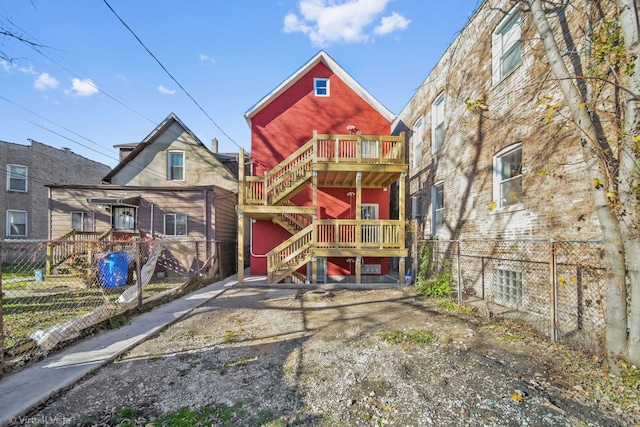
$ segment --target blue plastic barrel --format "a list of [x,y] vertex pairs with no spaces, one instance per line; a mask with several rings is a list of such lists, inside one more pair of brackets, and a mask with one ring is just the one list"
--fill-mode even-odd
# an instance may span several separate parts
[[128,275],[128,267],[131,260],[131,254],[124,252],[115,252],[107,254],[98,260],[99,273],[101,285],[106,288],[115,288],[126,284]]
[[43,282],[45,270],[43,269],[36,269],[35,271],[34,269],[35,281],[38,282]]

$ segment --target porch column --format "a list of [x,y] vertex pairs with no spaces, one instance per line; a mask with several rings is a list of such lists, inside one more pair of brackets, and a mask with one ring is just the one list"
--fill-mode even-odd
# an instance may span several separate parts
[[355,269],[356,278],[355,279],[356,283],[361,283],[361,276],[362,258],[361,256],[357,256],[356,258]]
[[237,252],[238,258],[237,273],[238,283],[242,284],[244,279],[244,216],[242,212],[237,213],[238,218],[238,222],[237,226],[238,230],[238,245]]
[[311,266],[312,264],[311,270],[312,268],[311,278],[311,282],[312,284],[316,284],[317,282],[317,278],[318,274],[317,267],[318,263],[317,262],[317,257],[315,256],[313,256]]
[[362,226],[361,222],[362,218],[362,201],[361,170],[356,173],[356,204],[355,208],[356,230],[356,246],[358,249],[362,248]]
[[[398,205],[400,229],[399,232],[399,249],[406,249],[406,230],[405,213],[406,209],[405,204],[405,183],[406,175],[403,171],[398,182]],[[405,257],[401,256],[398,265],[399,281],[400,285],[404,283],[405,265]]]
[[399,283],[401,286],[404,282],[405,268],[405,258],[404,256],[399,258],[399,262],[398,266],[399,270]]

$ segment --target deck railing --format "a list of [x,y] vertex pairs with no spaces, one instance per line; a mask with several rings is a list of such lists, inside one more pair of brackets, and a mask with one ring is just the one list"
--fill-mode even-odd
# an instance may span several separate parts
[[321,249],[397,249],[403,247],[403,225],[402,221],[394,220],[316,220],[314,224],[316,236],[316,248]]
[[239,202],[246,205],[268,205],[277,203],[292,192],[297,190],[296,186],[310,177],[311,166],[315,163],[369,164],[404,164],[404,136],[363,135],[359,133],[351,135],[318,134],[314,132],[313,138],[290,155],[278,165],[261,177],[245,177],[242,183],[244,199]]

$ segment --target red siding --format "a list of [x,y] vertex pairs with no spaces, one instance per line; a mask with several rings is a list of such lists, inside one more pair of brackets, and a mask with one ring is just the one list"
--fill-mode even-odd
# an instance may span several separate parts
[[[390,131],[390,122],[337,77],[326,65],[320,63],[303,76],[286,91],[257,113],[252,119],[252,157],[260,162],[256,167],[257,175],[263,175],[264,169],[261,164],[272,168],[294,151],[312,138],[313,130],[323,133],[334,133],[343,134],[348,133],[347,126],[353,125],[364,134],[374,134],[387,135]],[[313,91],[313,78],[330,78],[330,97],[315,97]]]
[[[302,145],[312,139],[314,130],[321,134],[325,133],[342,134],[348,133],[347,126],[353,125],[364,134],[388,135],[390,131],[390,122],[334,74],[324,63],[320,63],[300,78],[289,88],[252,117],[252,157],[255,175],[263,175],[265,170],[271,169]],[[265,254],[291,236],[288,232],[269,221],[257,221],[252,225],[251,275],[265,275],[267,271]],[[322,188],[318,196],[318,214],[321,219],[335,218],[340,219],[355,218],[355,195],[349,200],[349,188]],[[379,203],[379,215],[381,219],[389,219],[389,191],[364,189],[362,203]],[[352,273],[346,259],[329,259],[329,275],[347,275]],[[330,78],[330,97],[315,97],[313,91],[313,78]],[[298,205],[309,205],[311,200],[311,191],[307,188],[291,200]],[[364,263],[382,263],[382,274],[388,274],[387,259],[368,260]]]

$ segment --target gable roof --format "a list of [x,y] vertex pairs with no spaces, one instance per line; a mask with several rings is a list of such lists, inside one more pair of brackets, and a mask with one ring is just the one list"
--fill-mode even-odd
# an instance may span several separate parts
[[[173,113],[170,113],[165,120],[158,125],[143,141],[136,145],[129,155],[125,158],[103,178],[102,182],[110,182],[113,177],[125,166],[132,161],[147,147],[157,140],[157,138],[165,132],[176,122],[198,144],[210,152],[210,151],[194,133]],[[130,144],[123,144],[120,146],[127,146]],[[215,156],[211,153],[214,158],[219,161]]]
[[395,119],[395,115],[368,92],[336,62],[325,51],[321,50],[315,56],[288,78],[248,110],[245,114],[246,121],[251,127],[251,119],[260,111],[276,98],[282,94],[303,76],[319,63],[323,63],[338,77],[349,87],[384,117],[391,122]]

